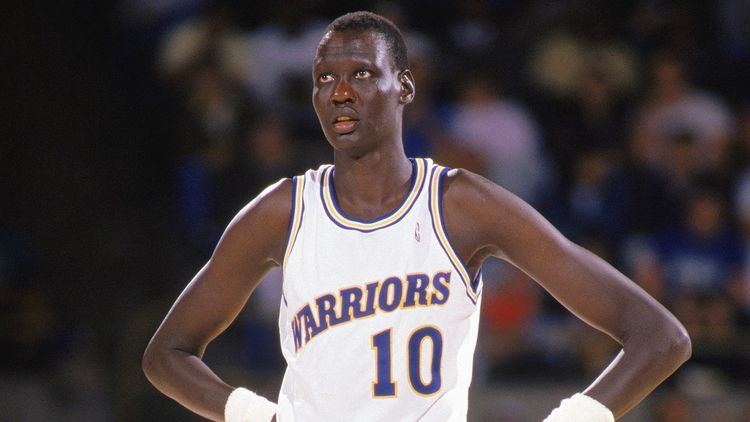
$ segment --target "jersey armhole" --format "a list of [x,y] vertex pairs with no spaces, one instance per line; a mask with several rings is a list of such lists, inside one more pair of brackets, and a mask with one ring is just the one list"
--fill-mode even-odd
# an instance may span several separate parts
[[432,169],[430,180],[429,199],[429,208],[432,219],[433,230],[442,248],[457,271],[466,289],[466,293],[472,303],[476,304],[478,300],[481,289],[481,269],[477,273],[476,277],[472,280],[466,267],[453,247],[447,232],[443,216],[443,189],[446,173],[451,169],[436,165]]
[[294,176],[292,179],[292,205],[288,227],[286,245],[281,268],[284,269],[294,246],[301,225],[304,208],[304,202],[303,198],[305,181],[305,175],[301,176]]

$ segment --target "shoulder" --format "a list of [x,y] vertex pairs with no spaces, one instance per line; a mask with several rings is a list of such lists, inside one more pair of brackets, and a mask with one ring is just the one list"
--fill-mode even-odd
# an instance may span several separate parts
[[289,178],[284,178],[266,188],[251,201],[241,209],[229,225],[242,225],[245,221],[260,217],[266,218],[272,220],[288,218],[290,214],[292,206],[292,198],[294,187],[293,179]]
[[465,249],[461,246],[466,243],[469,251],[477,249],[479,245],[488,243],[490,232],[496,226],[494,222],[497,213],[506,201],[503,195],[504,190],[494,183],[476,173],[460,168],[446,170],[443,176],[442,185],[442,204],[441,209],[447,229],[453,240],[458,243],[459,249]]
[[290,178],[284,178],[269,186],[239,211],[228,225],[216,251],[229,248],[240,250],[262,250],[269,255],[265,258],[276,261],[280,258],[285,244],[288,224],[292,210],[293,202],[294,181]]
[[498,186],[485,178],[475,173],[461,168],[447,169],[444,178],[444,195],[445,199],[452,198],[460,199],[462,197],[481,194],[483,190],[488,188],[487,184]]
[[479,175],[464,169],[452,169],[446,172],[443,184],[443,203],[442,208],[449,230],[455,233],[454,237],[468,239],[474,247],[492,246],[497,249],[505,249],[522,239],[528,240],[530,233],[539,234],[545,232],[552,235],[556,231],[533,207],[506,189]]
[[444,177],[442,193],[444,207],[463,211],[474,217],[480,217],[485,214],[491,214],[490,210],[496,212],[509,206],[518,205],[523,202],[510,192],[493,182],[480,175],[461,168],[447,170]]

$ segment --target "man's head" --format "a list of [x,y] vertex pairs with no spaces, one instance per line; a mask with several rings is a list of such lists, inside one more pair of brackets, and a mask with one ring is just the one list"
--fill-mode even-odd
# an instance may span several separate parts
[[337,18],[328,27],[318,46],[313,67],[313,104],[325,135],[334,148],[356,157],[385,145],[401,147],[401,126],[403,106],[411,102],[414,95],[414,84],[412,74],[407,68],[406,48],[400,32],[389,20],[369,12],[354,12]]
[[326,36],[333,32],[373,32],[381,35],[386,43],[388,51],[392,59],[392,62],[398,72],[408,68],[407,49],[402,35],[398,28],[389,20],[381,16],[371,12],[363,11],[359,11],[345,14],[339,17],[329,24],[326,29],[325,34],[318,46],[316,56],[320,53],[320,48],[326,40]]

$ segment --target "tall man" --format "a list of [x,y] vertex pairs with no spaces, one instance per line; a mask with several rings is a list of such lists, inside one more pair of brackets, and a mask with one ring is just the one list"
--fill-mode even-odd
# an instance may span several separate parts
[[[585,391],[565,400],[550,415],[548,421],[610,421],[631,409],[690,356],[690,341],[683,327],[667,310],[603,260],[567,240],[536,211],[504,189],[469,171],[444,168],[427,159],[405,157],[401,138],[403,108],[415,98],[415,83],[407,64],[406,51],[399,30],[384,18],[365,11],[341,16],[330,25],[319,44],[313,67],[313,104],[324,133],[334,150],[334,163],[268,187],[232,220],[212,256],[182,293],[149,344],[144,357],[144,371],[157,388],[191,410],[209,419],[233,421],[304,421],[465,420],[482,289],[480,266],[490,256],[502,258],[526,272],[569,310],[622,345],[622,351]],[[277,405],[245,389],[228,386],[200,360],[207,345],[233,321],[263,275],[274,266],[282,266],[284,279],[280,318],[281,346],[288,365]]]

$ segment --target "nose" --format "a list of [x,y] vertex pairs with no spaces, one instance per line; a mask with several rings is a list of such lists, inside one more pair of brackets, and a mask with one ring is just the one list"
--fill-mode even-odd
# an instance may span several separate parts
[[352,85],[347,82],[346,80],[342,79],[336,85],[331,96],[331,102],[335,105],[343,105],[349,103],[354,103],[356,100],[356,94],[353,89]]

